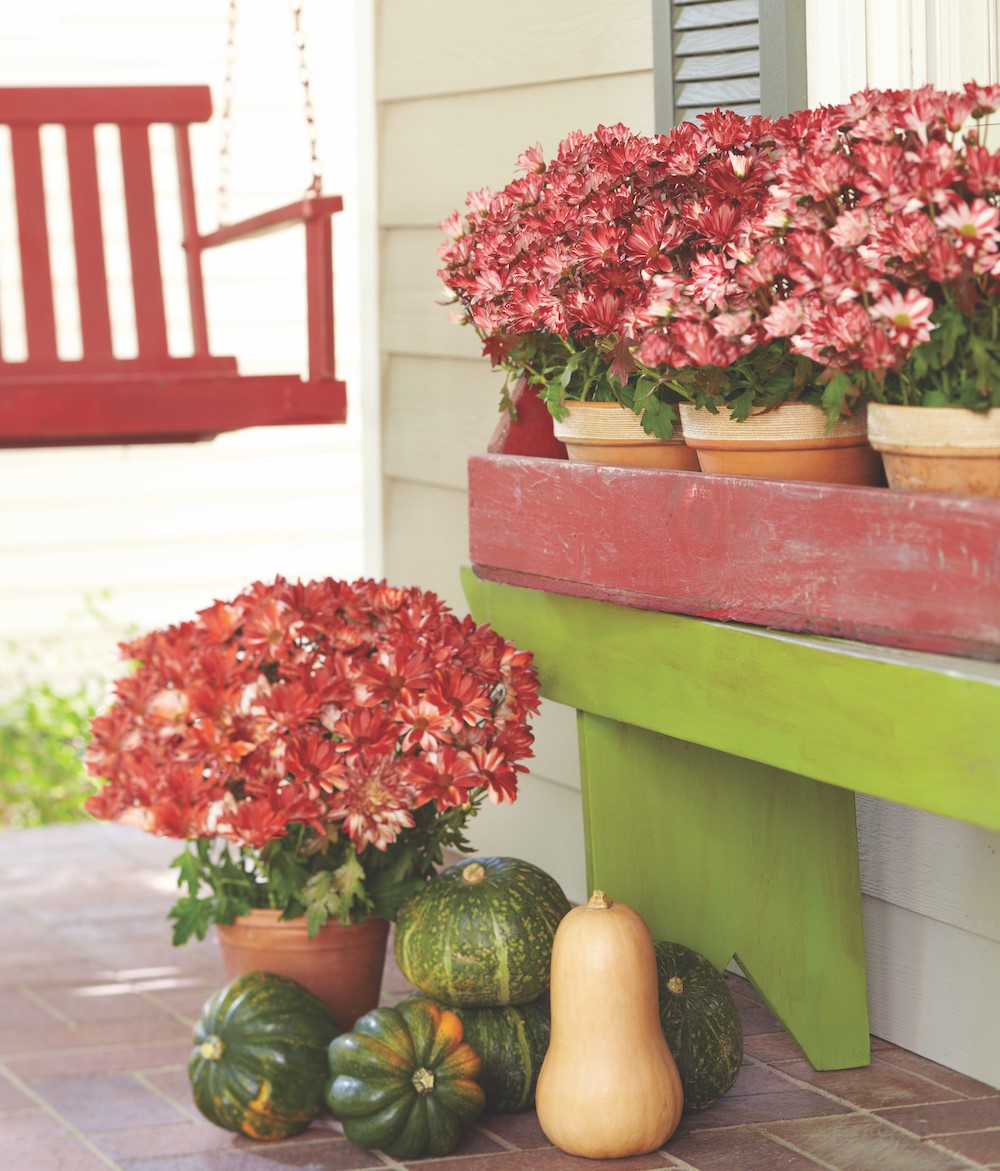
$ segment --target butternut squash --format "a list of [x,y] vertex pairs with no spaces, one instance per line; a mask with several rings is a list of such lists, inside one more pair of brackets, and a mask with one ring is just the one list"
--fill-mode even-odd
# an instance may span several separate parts
[[660,1027],[656,962],[652,936],[638,912],[623,904],[612,902],[603,891],[595,890],[588,903],[572,909],[562,920],[555,935],[551,963],[551,1038],[536,1087],[536,1109],[541,1128],[552,1143],[568,1154],[598,1159],[644,1154],[660,1148],[675,1131],[683,1109],[683,1091],[678,1071]]

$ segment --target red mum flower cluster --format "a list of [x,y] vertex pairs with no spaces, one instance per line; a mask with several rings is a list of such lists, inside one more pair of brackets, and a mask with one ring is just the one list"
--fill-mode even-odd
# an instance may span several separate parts
[[860,393],[900,402],[930,392],[923,375],[952,374],[951,398],[979,407],[1000,357],[994,350],[1000,220],[1000,153],[986,149],[978,121],[1000,108],[1000,87],[970,84],[958,95],[935,90],[863,91],[845,103],[770,120],[716,111],[654,138],[639,137],[620,125],[568,136],[548,164],[537,146],[518,160],[527,173],[496,194],[481,190],[441,225],[451,238],[441,248],[441,276],[461,305],[457,319],[476,328],[493,363],[533,381],[557,418],[566,398],[616,399],[647,415],[647,429],[666,435],[672,412],[649,407],[681,397],[712,408],[726,400],[738,415],[792,398],[824,403],[833,419]]
[[[699,307],[711,298],[730,258],[745,252],[752,225],[760,218],[772,176],[765,152],[769,122],[718,111],[657,138],[641,138],[620,125],[569,135],[548,165],[537,146],[518,159],[527,174],[496,194],[481,191],[469,197],[467,215],[453,214],[441,227],[452,237],[438,252],[446,266],[438,273],[463,305],[458,320],[474,325],[492,362],[517,375],[526,372],[558,418],[566,398],[617,400],[646,411],[646,420],[657,433],[669,434],[672,414],[657,412],[647,392],[639,406],[628,380],[639,335],[662,310],[676,317],[681,304]],[[707,350],[693,330],[670,353],[671,359],[730,361],[738,351],[739,341],[712,333],[715,349]]]
[[359,855],[369,845],[383,852],[412,826],[422,807],[445,811],[485,794],[495,802],[512,802],[533,741],[526,717],[538,709],[537,681],[529,655],[514,648],[488,628],[454,615],[432,594],[363,580],[350,584],[332,579],[293,584],[281,578],[270,584],[255,583],[231,602],[217,602],[191,621],[150,633],[122,646],[123,654],[139,665],[115,685],[112,704],[94,719],[87,761],[89,772],[107,781],[86,804],[93,816],[131,823],[158,834],[189,839],[222,837],[243,847],[259,848],[285,836],[293,824],[310,830],[316,843],[344,834]]

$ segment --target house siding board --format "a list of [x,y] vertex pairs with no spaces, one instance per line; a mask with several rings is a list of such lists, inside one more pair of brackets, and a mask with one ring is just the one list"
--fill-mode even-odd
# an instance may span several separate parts
[[380,176],[380,223],[383,228],[433,226],[464,203],[467,192],[485,187],[500,189],[518,174],[516,160],[523,151],[537,142],[551,155],[569,132],[622,122],[638,133],[650,133],[653,128],[653,110],[648,71],[606,77],[387,103],[381,107]]
[[470,451],[484,451],[498,421],[499,392],[502,380],[483,358],[460,362],[448,359],[394,355],[388,359],[385,397],[387,418],[393,419],[386,431],[384,456],[395,477],[415,483],[435,484],[464,491],[467,484],[466,462]]
[[481,343],[472,327],[459,328],[451,321],[451,309],[445,304],[446,288],[436,274],[441,264],[436,252],[443,239],[440,228],[428,227],[386,229],[382,234],[382,264],[388,278],[383,283],[381,298],[381,338],[383,347],[387,353],[445,357],[457,359],[480,359]]
[[[502,28],[496,6],[451,0],[382,0],[378,33],[377,80],[379,99],[384,103],[429,96],[506,89],[647,70],[652,66],[649,0],[615,0],[613,19],[609,19],[607,0],[549,0],[529,6],[520,3],[504,5]],[[514,30],[528,27],[530,34],[504,35],[504,29]]]
[[873,897],[863,897],[863,908],[870,1025],[874,1035],[1000,1089],[1000,1056],[994,1007],[1000,976],[1000,944],[990,939]]

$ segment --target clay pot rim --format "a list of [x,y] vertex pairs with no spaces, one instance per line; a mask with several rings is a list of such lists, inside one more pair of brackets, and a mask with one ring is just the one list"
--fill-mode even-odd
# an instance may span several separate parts
[[553,433],[558,440],[578,444],[599,444],[610,442],[621,444],[658,445],[683,442],[679,421],[674,424],[674,436],[670,439],[662,439],[650,435],[643,430],[641,417],[628,408],[617,402],[593,402],[569,401],[564,404],[569,413],[562,421],[553,419]]
[[[248,914],[237,916],[231,924],[216,923],[216,931],[228,934],[238,931],[252,930],[258,928],[270,931],[280,931],[306,935],[308,930],[305,917],[301,916],[285,920],[281,920],[282,911],[266,908],[253,908]],[[357,923],[345,925],[336,920],[331,920],[320,929],[321,932],[329,928],[334,928],[342,932],[356,935],[375,934],[388,930],[388,921],[377,916],[371,916]]]
[[863,403],[853,414],[837,421],[830,433],[826,434],[826,415],[823,409],[813,404],[790,402],[769,410],[754,407],[745,421],[734,422],[725,408],[716,414],[692,404],[680,404],[679,410],[685,441],[692,445],[718,448],[736,446],[749,450],[768,449],[772,450],[861,445],[867,443],[866,411]]
[[965,407],[930,407],[872,403],[869,409],[869,440],[878,451],[894,454],[929,454],[959,458],[981,458],[1000,454],[1000,408],[992,408],[985,412],[977,412]]

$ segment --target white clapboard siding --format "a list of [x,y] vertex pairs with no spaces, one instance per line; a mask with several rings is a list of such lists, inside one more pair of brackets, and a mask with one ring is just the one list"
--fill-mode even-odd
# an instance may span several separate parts
[[480,358],[481,344],[472,326],[460,327],[451,321],[452,309],[445,303],[448,291],[436,274],[442,265],[436,251],[446,238],[437,227],[390,228],[382,233],[382,265],[385,276],[381,301],[381,337],[383,348],[390,353],[461,358]]
[[502,379],[484,359],[457,362],[445,359],[400,356],[390,358],[385,379],[385,460],[396,478],[465,490],[467,483],[467,461],[469,454],[483,452],[500,419],[499,404]]
[[[339,520],[330,517],[328,501],[320,494],[284,486],[280,481],[268,490],[248,494],[247,507],[233,508],[231,502],[222,506],[210,501],[206,506],[203,494],[189,482],[178,489],[152,498],[150,494],[125,493],[121,498],[78,498],[64,502],[56,513],[50,506],[41,509],[30,502],[9,518],[4,530],[4,552],[0,563],[21,566],[27,571],[32,558],[47,555],[50,550],[73,558],[85,555],[88,549],[102,550],[102,559],[117,546],[128,543],[128,556],[134,555],[136,545],[151,546],[162,541],[199,543],[217,540],[222,525],[226,542],[254,542],[262,532],[281,532],[293,540],[297,535],[326,531],[333,538],[353,531],[355,518],[348,513]],[[343,492],[355,505],[359,489],[356,484]],[[98,509],[103,517],[98,534],[93,531],[93,517]],[[99,576],[103,568],[97,565],[94,576]],[[4,575],[16,582],[16,574]]]
[[874,898],[864,897],[864,924],[870,1019],[873,1034],[1000,1089],[1000,1022],[996,1010],[996,990],[1000,983],[1000,942]]
[[385,483],[385,573],[389,580],[414,584],[434,592],[458,613],[467,613],[468,609],[460,583],[460,567],[468,562],[468,537],[467,492],[461,490],[390,478]]
[[520,174],[516,166],[517,156],[539,141],[547,154],[553,154],[562,138],[576,130],[592,131],[597,125],[622,122],[638,133],[653,132],[653,102],[648,70],[623,75],[383,104],[381,113],[380,170],[380,221],[383,226],[433,226],[464,204],[467,192],[485,187],[501,188]]
[[478,853],[490,856],[514,856],[534,863],[556,878],[572,902],[583,902],[587,900],[585,859],[583,848],[583,815],[579,792],[550,782],[546,778],[534,774],[521,778],[517,799],[513,804],[485,807],[470,825],[468,837]]
[[[533,5],[525,32],[519,31],[515,22],[521,5],[504,5],[502,17],[494,4],[469,4],[463,0],[382,0],[377,63],[377,82],[380,99],[385,102],[435,94],[509,88],[643,70],[651,68],[650,0],[617,0],[610,15],[607,0],[549,0]],[[446,29],[455,29],[457,35],[445,35]]]
[[859,794],[857,801],[859,828],[859,848],[865,892],[877,898],[1000,943],[1000,833]]
[[576,710],[550,700],[543,700],[540,717],[534,724],[535,738],[532,771],[554,783],[579,792],[581,787],[580,779],[577,728],[577,715]]

